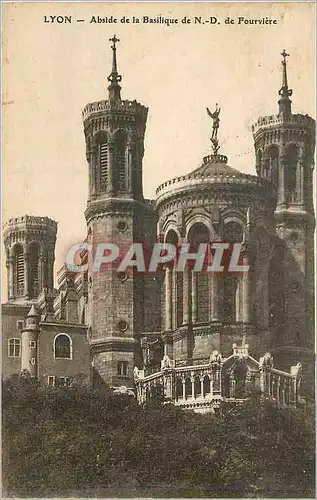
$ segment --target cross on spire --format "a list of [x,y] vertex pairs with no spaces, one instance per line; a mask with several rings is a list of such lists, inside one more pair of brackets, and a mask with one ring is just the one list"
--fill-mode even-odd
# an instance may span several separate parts
[[290,56],[290,54],[286,53],[285,49],[282,50],[284,51],[280,54],[283,56],[284,60],[283,59],[282,64],[286,64],[286,57]]
[[291,114],[291,101],[289,98],[292,94],[292,89],[288,89],[287,68],[287,63],[286,58],[290,56],[284,48],[282,54],[283,60],[281,61],[283,69],[282,83],[282,87],[279,91],[280,98],[278,102],[279,106],[279,114]]
[[110,84],[108,88],[109,94],[109,101],[114,102],[112,101],[121,100],[121,96],[120,92],[122,87],[118,84],[122,79],[121,75],[118,74],[117,66],[116,47],[116,43],[120,41],[115,35],[108,40],[112,43],[111,48],[113,52],[112,65],[112,73],[108,76],[108,80]]
[[116,43],[121,41],[120,40],[120,39],[117,38],[115,34],[113,37],[108,40],[114,43],[113,44],[111,47],[114,51],[116,48]]

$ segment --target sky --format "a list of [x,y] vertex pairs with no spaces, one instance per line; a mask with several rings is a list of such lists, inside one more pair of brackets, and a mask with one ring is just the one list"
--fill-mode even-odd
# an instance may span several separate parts
[[[118,47],[118,69],[122,76],[122,99],[136,100],[149,107],[143,166],[144,197],[154,198],[156,187],[169,178],[190,172],[199,166],[204,155],[211,153],[210,137],[213,124],[206,112],[207,105],[212,110],[218,102],[221,109],[219,136],[221,153],[228,156],[228,164],[246,173],[256,173],[251,126],[259,116],[277,113],[278,90],[281,86],[281,53],[284,48],[290,55],[288,62],[289,85],[293,90],[293,112],[315,116],[315,5],[311,3],[182,4],[178,3],[127,3],[111,4],[87,2],[82,4],[66,3],[4,4],[3,31],[3,196],[2,219],[28,214],[51,217],[58,222],[58,239],[56,247],[56,271],[63,264],[65,253],[70,246],[83,240],[86,234],[85,213],[88,185],[88,174],[81,112],[87,103],[107,98],[107,77],[111,70],[112,53],[109,40],[115,33],[120,40]],[[178,19],[178,24],[143,23],[143,17]],[[238,24],[239,16],[248,20],[275,19],[277,24]],[[72,23],[43,22],[58,16],[72,16]],[[118,23],[92,23],[92,16],[103,18],[116,17]],[[194,23],[194,17],[201,17],[204,24]],[[217,18],[217,24],[207,23],[210,17]],[[181,23],[185,15],[192,23]],[[132,22],[133,16],[141,20],[138,24]],[[119,22],[125,16],[131,23]],[[224,23],[228,17],[235,23]],[[3,300],[7,294],[3,285]]]

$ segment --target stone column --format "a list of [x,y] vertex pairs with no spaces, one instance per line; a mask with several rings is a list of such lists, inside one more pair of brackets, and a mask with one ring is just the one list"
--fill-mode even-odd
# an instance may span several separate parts
[[265,178],[268,178],[269,163],[269,159],[267,157],[263,157],[261,161],[261,176]]
[[178,295],[177,272],[175,268],[175,266],[173,266],[172,275],[172,308],[171,306],[172,312],[172,329],[176,329],[177,328],[178,304]]
[[89,181],[90,188],[90,192],[91,196],[95,195],[98,190],[99,190],[100,172],[98,177],[97,172],[97,153],[98,149],[97,145],[93,145],[90,147],[89,156],[89,171],[90,183]]
[[193,400],[195,397],[195,387],[194,382],[195,384],[195,380],[194,376],[191,376],[191,380],[192,396]]
[[192,322],[194,325],[197,321],[197,273],[193,270],[192,269],[191,276],[191,293],[192,313]]
[[9,256],[7,259],[6,263],[7,273],[7,288],[8,300],[13,297],[14,293],[13,286],[14,275],[13,277],[14,269],[14,258],[13,256]]
[[276,396],[277,394],[277,402],[281,401],[280,400],[280,390],[281,380],[280,376],[278,376],[277,381]]
[[54,288],[54,278],[53,274],[54,260],[54,256],[53,251],[49,250],[47,262],[47,287],[50,288]]
[[91,153],[91,147],[90,147],[86,155],[88,163],[89,179],[89,189],[88,198],[90,199],[93,192],[93,184],[94,179],[93,177],[94,175],[93,170],[94,172],[93,157]]
[[167,331],[171,331],[172,329],[172,292],[171,294],[172,288],[172,281],[171,270],[168,266],[165,269],[165,330]]
[[[242,317],[243,323],[251,323],[251,298],[252,300],[251,291],[251,279],[250,268],[249,271],[243,272],[241,277],[242,295]],[[249,263],[248,255],[244,253],[243,258],[243,265],[248,265]]]
[[186,394],[185,381],[186,383],[185,378],[183,378],[182,381],[182,391],[183,389],[182,399],[185,400],[186,398]]
[[186,265],[183,272],[183,325],[187,325],[190,321],[190,289],[189,274],[189,270],[187,265]]
[[200,377],[201,391],[201,395],[204,399],[204,377]]
[[281,382],[281,402],[284,406],[285,404],[285,380],[284,378]]
[[24,255],[24,296],[28,297],[30,292],[29,293],[29,288],[30,282],[29,284],[30,279],[29,274],[29,255],[25,250]]

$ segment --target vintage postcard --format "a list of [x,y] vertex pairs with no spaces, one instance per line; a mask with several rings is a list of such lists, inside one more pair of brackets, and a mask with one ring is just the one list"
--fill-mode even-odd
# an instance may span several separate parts
[[314,363],[314,213],[316,10],[314,2],[206,2],[180,3],[88,2],[4,2],[2,26],[2,139],[2,473],[3,497],[304,498],[315,498]]

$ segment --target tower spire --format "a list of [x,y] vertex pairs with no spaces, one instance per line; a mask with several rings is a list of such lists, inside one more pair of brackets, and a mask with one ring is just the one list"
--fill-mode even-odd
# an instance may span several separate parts
[[279,92],[280,98],[278,102],[279,106],[279,114],[291,114],[291,101],[289,97],[292,95],[292,89],[288,89],[287,70],[287,64],[286,59],[290,54],[286,53],[284,48],[282,54],[283,59],[281,62],[283,70],[282,82],[282,86]]
[[109,94],[109,101],[121,100],[121,87],[118,83],[122,81],[122,76],[118,73],[117,66],[116,47],[116,43],[120,41],[115,35],[108,40],[112,42],[111,48],[113,52],[112,65],[112,69],[111,73],[107,78],[110,83],[108,88]]

